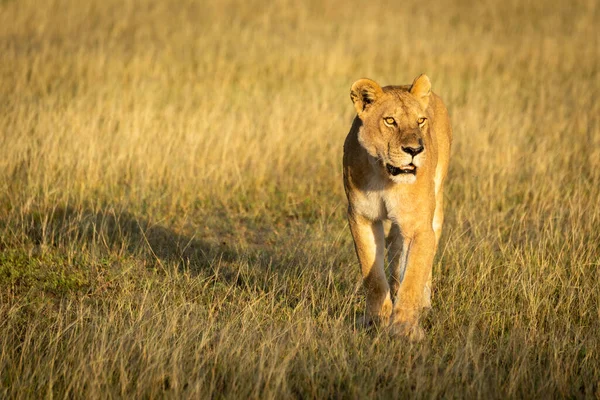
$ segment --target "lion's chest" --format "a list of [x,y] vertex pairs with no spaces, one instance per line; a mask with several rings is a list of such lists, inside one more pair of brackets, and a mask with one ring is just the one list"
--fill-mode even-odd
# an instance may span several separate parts
[[369,191],[365,192],[362,192],[354,196],[352,207],[357,213],[370,220],[374,221],[383,220],[388,218],[388,211],[380,192],[376,191]]
[[373,221],[385,220],[389,220],[402,226],[402,225],[410,223],[410,216],[415,214],[416,206],[415,202],[411,200],[410,196],[395,192],[389,192],[382,190],[375,190],[373,191],[364,191],[354,198],[353,205],[353,209],[366,218]]

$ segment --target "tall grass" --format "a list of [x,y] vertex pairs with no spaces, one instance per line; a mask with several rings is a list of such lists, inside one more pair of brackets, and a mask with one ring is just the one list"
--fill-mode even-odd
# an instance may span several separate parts
[[[600,397],[600,30],[600,8],[595,0],[537,2],[444,0],[433,5],[410,0],[401,2],[296,1],[243,1],[0,1],[0,349],[0,397],[21,398],[191,397],[198,398],[527,397]],[[382,84],[404,84],[425,71],[450,109],[455,138],[446,194],[446,224],[434,270],[434,309],[425,317],[426,339],[417,346],[390,338],[385,332],[365,332],[355,326],[365,307],[359,271],[345,220],[345,202],[341,181],[341,149],[354,114],[348,91],[355,79],[368,76]]]

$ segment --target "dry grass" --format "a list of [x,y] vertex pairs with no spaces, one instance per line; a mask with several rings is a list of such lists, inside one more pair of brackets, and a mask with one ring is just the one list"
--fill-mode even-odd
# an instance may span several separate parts
[[[600,37],[597,0],[535,2],[446,0],[427,7],[416,1],[350,4],[346,1],[198,2],[1,0],[0,6],[0,397],[21,398],[189,397],[194,398],[530,397],[600,397]],[[385,334],[354,329],[365,305],[358,268],[345,220],[341,173],[341,147],[354,113],[348,93],[353,80],[367,76],[387,85],[406,83],[426,71],[450,109],[456,138],[447,189],[447,221],[434,271],[434,310],[426,316],[427,339],[418,346],[392,340]]]

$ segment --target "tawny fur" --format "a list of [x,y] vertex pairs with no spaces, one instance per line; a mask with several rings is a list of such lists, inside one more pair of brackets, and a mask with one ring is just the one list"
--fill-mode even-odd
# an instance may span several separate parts
[[[345,189],[349,204],[348,218],[367,294],[365,322],[389,325],[394,333],[416,340],[422,339],[424,333],[418,321],[422,309],[431,307],[431,278],[432,266],[443,223],[443,187],[448,168],[452,135],[448,113],[440,97],[432,92],[429,78],[424,74],[415,79],[412,85],[380,87],[376,82],[366,79],[357,80],[351,87],[351,98],[358,112],[344,144],[343,168]],[[389,283],[384,270],[384,256],[386,245],[384,230],[384,221],[391,221],[387,242],[390,276]],[[408,173],[396,173],[393,167],[400,168]]]

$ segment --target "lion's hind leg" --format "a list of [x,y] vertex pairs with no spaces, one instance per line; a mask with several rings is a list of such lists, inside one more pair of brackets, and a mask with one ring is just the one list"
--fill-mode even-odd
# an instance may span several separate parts
[[392,222],[386,241],[388,254],[388,261],[390,272],[390,277],[389,282],[392,301],[395,301],[406,269],[407,253],[407,246],[405,245],[403,236],[398,225]]

